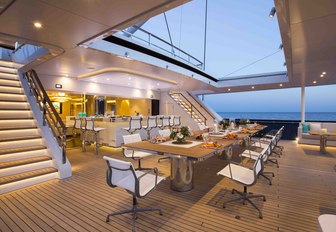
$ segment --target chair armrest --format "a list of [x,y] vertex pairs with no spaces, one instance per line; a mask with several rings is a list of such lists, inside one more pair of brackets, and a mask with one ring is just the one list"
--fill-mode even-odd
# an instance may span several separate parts
[[146,175],[152,172],[153,171],[155,175],[155,187],[156,187],[158,183],[157,184],[158,170],[157,168],[152,168],[148,170],[142,174],[142,175],[137,178],[138,182],[140,182],[141,178],[142,178]]

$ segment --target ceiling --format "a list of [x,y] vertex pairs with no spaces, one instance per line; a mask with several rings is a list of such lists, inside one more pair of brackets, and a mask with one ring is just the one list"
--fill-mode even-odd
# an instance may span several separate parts
[[[157,62],[150,64],[135,60],[126,60],[108,53],[80,46],[108,36],[120,30],[185,3],[189,0],[124,0],[120,1],[104,0],[13,0],[0,0],[0,39],[25,41],[34,44],[59,48],[59,52],[46,61],[34,64],[34,68],[42,79],[64,76],[75,78],[79,76],[96,70],[113,67],[132,69],[176,81],[178,85],[170,85],[159,81],[160,91],[169,89],[194,91],[198,93],[216,93],[233,92],[317,85],[336,84],[336,45],[335,41],[336,35],[336,0],[321,0],[317,1],[295,0],[274,0],[275,3],[288,71],[288,77],[280,76],[272,81],[264,82],[256,78],[251,82],[251,78],[239,80],[239,83],[230,81],[221,83],[217,87],[167,68]],[[132,74],[118,73],[113,74],[101,74],[96,77],[98,83],[124,86],[142,89],[157,89],[158,81],[138,76],[133,76],[131,84],[126,77]],[[33,22],[42,22],[42,28],[38,29],[33,27]],[[319,77],[323,71],[327,73],[324,77]],[[252,82],[259,83],[252,89]],[[95,82],[93,78],[84,81]],[[110,78],[110,83],[105,79]]]

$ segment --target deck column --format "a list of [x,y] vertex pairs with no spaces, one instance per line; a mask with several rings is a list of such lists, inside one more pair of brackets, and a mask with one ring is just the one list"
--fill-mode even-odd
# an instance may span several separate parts
[[302,86],[301,89],[301,123],[304,123],[305,121],[305,86]]

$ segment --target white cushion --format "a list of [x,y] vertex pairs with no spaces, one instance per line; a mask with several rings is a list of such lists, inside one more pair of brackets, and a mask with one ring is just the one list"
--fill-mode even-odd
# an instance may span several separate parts
[[127,149],[128,152],[126,152],[124,153],[125,157],[130,158],[145,158],[145,157],[153,155],[153,153],[151,153],[140,151],[134,151],[134,155],[132,155],[133,150],[131,150]]
[[336,215],[328,214],[322,214],[324,215],[320,215],[318,219],[320,226],[323,232],[335,232],[336,230]]
[[[230,178],[239,182],[247,185],[251,185],[254,181],[254,171],[250,169],[234,164],[230,163],[232,164],[229,164],[223,169],[217,173],[217,175],[221,175]],[[231,169],[232,176],[231,177],[230,171],[230,167]]]
[[321,123],[310,123],[310,130],[315,131],[320,131],[321,127]]
[[261,153],[255,152],[257,151],[245,150],[241,155],[241,156],[253,159],[253,160],[257,160],[259,156]]

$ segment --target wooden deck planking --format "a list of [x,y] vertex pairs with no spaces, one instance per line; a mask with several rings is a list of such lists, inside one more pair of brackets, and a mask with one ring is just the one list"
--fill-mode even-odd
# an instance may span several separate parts
[[[236,196],[231,194],[231,187],[242,191],[242,186],[226,178],[219,177],[215,174],[226,165],[227,161],[214,157],[195,165],[195,189],[189,192],[183,193],[174,192],[170,189],[169,180],[164,181],[158,188],[143,199],[139,199],[139,207],[161,207],[165,215],[161,216],[157,212],[146,213],[139,213],[136,223],[136,231],[317,231],[317,217],[322,213],[336,213],[336,175],[333,169],[336,157],[336,148],[327,148],[329,155],[320,155],[317,146],[309,146],[299,145],[291,141],[285,141],[281,143],[286,147],[283,157],[279,158],[280,168],[276,168],[275,165],[267,165],[266,171],[274,171],[276,176],[272,179],[274,184],[270,187],[266,180],[260,177],[257,184],[247,190],[257,194],[266,194],[267,202],[257,201],[257,205],[261,207],[264,216],[262,220],[258,218],[258,214],[252,206],[236,203],[228,204],[227,209],[222,208],[223,202]],[[131,196],[121,189],[108,187],[105,181],[106,162],[101,159],[105,155],[125,160],[118,149],[102,148],[98,157],[95,157],[91,149],[83,153],[78,148],[68,149],[68,155],[73,167],[73,177],[65,180],[53,180],[25,189],[2,195],[1,200],[6,210],[1,205],[2,211],[6,213],[0,222],[8,229],[28,231],[38,227],[44,231],[77,231],[131,231],[131,215],[125,215],[112,218],[109,223],[105,222],[106,214],[131,207]],[[142,161],[144,167],[158,167],[161,175],[169,176],[170,169],[168,160],[157,164],[158,155]]]

